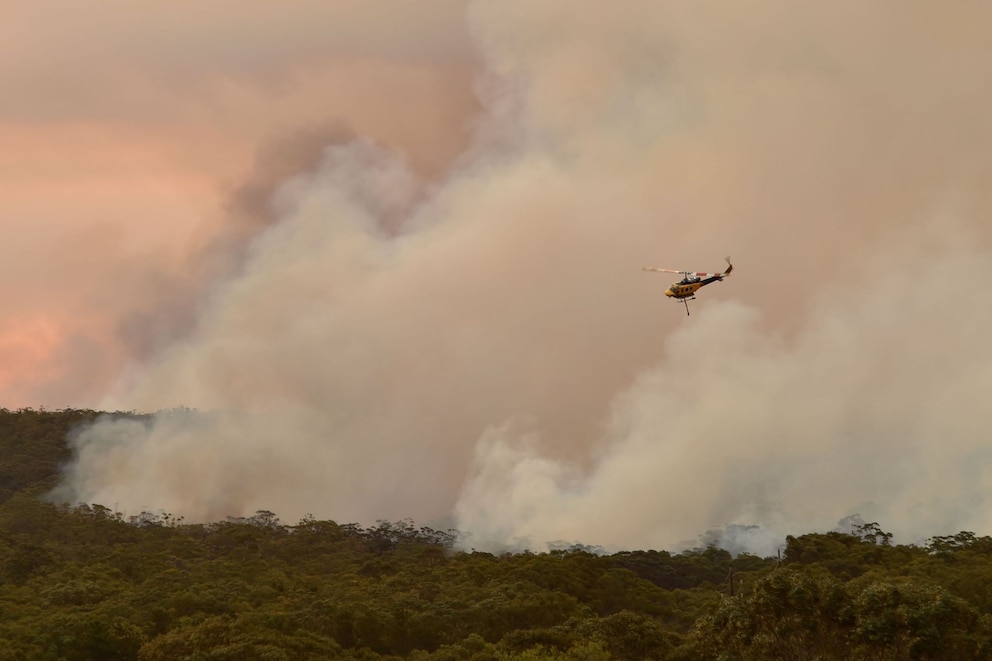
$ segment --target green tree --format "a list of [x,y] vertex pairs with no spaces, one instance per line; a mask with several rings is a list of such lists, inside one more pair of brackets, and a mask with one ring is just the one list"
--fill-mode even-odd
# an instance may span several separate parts
[[865,658],[884,660],[909,659],[943,660],[988,658],[983,646],[983,638],[988,639],[979,629],[980,619],[977,611],[963,600],[954,596],[939,586],[911,582],[875,581],[853,597],[854,628],[852,639]]
[[743,661],[763,659],[790,661],[850,658],[845,632],[849,625],[845,609],[847,597],[840,582],[823,570],[781,568],[756,582],[746,595],[722,598],[717,612],[699,619],[684,652],[702,659],[739,659]]

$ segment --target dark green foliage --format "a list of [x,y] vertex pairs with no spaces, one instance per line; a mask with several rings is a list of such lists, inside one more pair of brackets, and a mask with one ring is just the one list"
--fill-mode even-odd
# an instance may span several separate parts
[[755,659],[911,659],[948,660],[989,658],[990,633],[987,622],[976,608],[939,586],[905,579],[842,582],[818,567],[784,567],[759,580],[747,594],[722,600],[716,613],[700,618],[683,652],[698,658],[750,660]]
[[604,660],[609,659],[967,659],[992,657],[992,539],[967,532],[932,538],[925,547],[895,546],[877,524],[857,521],[850,532],[789,536],[783,560],[731,554],[714,546],[684,552],[634,551],[606,555],[580,545],[550,552],[495,555],[455,552],[453,533],[415,526],[412,521],[380,521],[368,528],[307,517],[290,526],[268,511],[215,523],[192,525],[167,512],[144,512],[128,518],[99,504],[57,505],[41,499],[58,481],[59,466],[69,458],[65,435],[99,414],[87,411],[0,411],[0,659],[387,659],[498,661],[504,659]]
[[756,582],[746,594],[722,599],[716,613],[699,618],[691,641],[701,658],[778,659],[849,658],[843,627],[846,623],[846,600],[841,583],[825,572],[803,569],[781,568]]
[[17,493],[40,494],[53,488],[58,480],[60,465],[70,458],[70,452],[66,442],[66,434],[79,425],[94,421],[100,414],[93,411],[67,410],[50,412],[25,409],[14,411],[0,408],[0,503]]
[[614,556],[616,565],[630,570],[640,577],[668,590],[693,588],[706,586],[711,587],[722,584],[726,579],[729,567],[733,565],[737,569],[755,568],[767,565],[767,562],[748,555],[739,556],[735,561],[728,551],[712,546],[701,549],[696,549],[676,555],[663,551],[644,551],[622,552]]

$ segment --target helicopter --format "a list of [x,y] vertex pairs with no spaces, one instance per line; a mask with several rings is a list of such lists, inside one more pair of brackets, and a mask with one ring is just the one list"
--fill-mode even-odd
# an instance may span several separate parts
[[667,297],[682,301],[685,306],[687,314],[689,316],[688,300],[694,300],[696,291],[706,285],[722,280],[731,274],[733,267],[729,257],[725,257],[729,267],[722,273],[713,273],[697,272],[651,267],[643,267],[644,271],[658,272],[679,274],[683,276],[681,280],[671,284],[669,288],[664,292]]

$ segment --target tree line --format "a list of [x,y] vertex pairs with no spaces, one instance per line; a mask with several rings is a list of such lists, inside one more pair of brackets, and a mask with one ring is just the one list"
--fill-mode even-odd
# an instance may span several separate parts
[[344,659],[485,660],[716,659],[992,659],[992,539],[969,532],[934,537],[922,545],[896,545],[878,523],[856,522],[848,532],[812,533],[787,537],[781,558],[734,554],[710,544],[679,554],[657,549],[598,554],[582,546],[541,553],[494,554],[456,551],[453,531],[418,526],[412,521],[379,521],[369,527],[307,517],[288,525],[270,511],[211,523],[192,525],[165,511],[127,517],[100,504],[57,504],[42,498],[57,484],[60,466],[70,458],[66,433],[101,414],[93,411],[0,411],[0,661],[19,659]]

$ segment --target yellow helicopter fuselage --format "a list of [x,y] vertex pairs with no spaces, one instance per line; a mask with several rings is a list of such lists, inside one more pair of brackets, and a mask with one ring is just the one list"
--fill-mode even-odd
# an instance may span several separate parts
[[692,298],[697,290],[709,282],[699,280],[691,282],[679,282],[671,284],[669,288],[664,292],[667,297],[678,299]]

